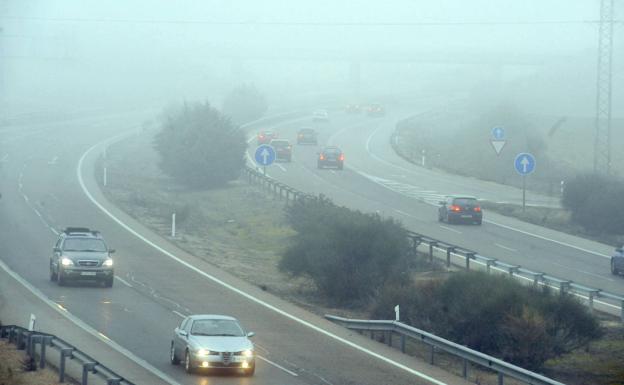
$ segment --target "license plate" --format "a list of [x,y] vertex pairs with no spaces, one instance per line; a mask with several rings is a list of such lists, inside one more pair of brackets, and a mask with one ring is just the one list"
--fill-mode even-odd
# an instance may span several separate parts
[[95,276],[96,274],[96,272],[81,272],[81,276]]
[[462,218],[470,218],[473,216],[469,215],[461,215]]

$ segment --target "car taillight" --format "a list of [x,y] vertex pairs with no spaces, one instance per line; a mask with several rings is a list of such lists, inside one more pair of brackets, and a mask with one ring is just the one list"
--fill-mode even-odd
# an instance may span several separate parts
[[320,160],[324,160],[325,158],[323,154],[320,154],[319,158]]
[[461,211],[461,207],[457,205],[451,205],[450,208],[451,211],[457,212]]
[[481,208],[478,206],[474,208],[474,211],[477,212],[481,212]]
[[344,154],[341,154],[339,158],[340,161],[344,161]]

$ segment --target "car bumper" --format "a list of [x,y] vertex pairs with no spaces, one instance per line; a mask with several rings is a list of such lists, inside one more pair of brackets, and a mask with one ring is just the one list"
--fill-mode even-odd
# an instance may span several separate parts
[[109,279],[114,276],[114,269],[91,269],[69,268],[64,268],[61,270],[61,274],[65,279],[88,280],[96,280]]
[[450,214],[450,219],[454,220],[455,221],[478,222],[482,220],[482,214],[468,213],[452,213],[454,214]]
[[247,369],[255,366],[255,357],[236,356],[232,355],[231,357],[227,358],[221,355],[210,355],[206,356],[192,356],[193,367],[199,368],[203,368],[240,369]]

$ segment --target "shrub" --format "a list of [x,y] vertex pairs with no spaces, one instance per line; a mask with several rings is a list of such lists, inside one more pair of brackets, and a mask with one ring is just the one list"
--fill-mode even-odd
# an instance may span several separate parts
[[223,185],[229,181],[237,178],[244,164],[244,152],[247,146],[244,133],[232,125],[231,121],[207,103],[195,103],[171,111],[163,123],[161,131],[156,135],[154,145],[161,158],[159,166],[164,172],[182,183],[195,188],[215,187]]
[[232,120],[238,124],[242,124],[262,117],[268,108],[268,104],[265,97],[252,85],[242,85],[231,91],[225,99],[223,105],[223,111],[226,115],[230,116]]
[[286,216],[296,233],[280,261],[279,268],[297,276],[306,275],[314,281],[320,293],[330,300],[343,304],[369,298],[374,295],[388,279],[405,279],[403,273],[407,268],[408,243],[405,229],[393,219],[384,219],[377,215],[364,213],[337,206],[327,199],[326,198],[299,200],[293,205],[287,208]]
[[401,304],[401,317],[404,322],[487,354],[497,356],[510,362],[532,370],[539,369],[546,360],[582,346],[600,335],[598,322],[581,303],[571,296],[552,293],[548,288],[540,289],[524,286],[508,277],[476,272],[463,272],[454,274],[449,279],[416,284],[412,283],[402,286],[390,286],[385,288],[372,312],[372,318],[393,318],[393,305]]

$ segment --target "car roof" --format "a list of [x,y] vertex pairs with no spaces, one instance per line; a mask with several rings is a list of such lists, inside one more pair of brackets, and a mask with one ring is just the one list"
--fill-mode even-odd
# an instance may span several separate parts
[[448,198],[459,199],[473,199],[477,200],[478,199],[474,196],[466,195],[447,195]]
[[209,314],[197,314],[195,315],[190,315],[189,318],[193,320],[211,319],[232,320],[237,321],[237,319],[233,317],[225,315]]
[[92,230],[88,228],[84,227],[67,227],[61,231],[60,234],[61,237],[65,237],[88,238],[95,238],[100,239],[102,238],[100,232],[96,230]]
[[270,143],[290,143],[288,139],[284,139],[283,138],[279,139],[272,139]]

